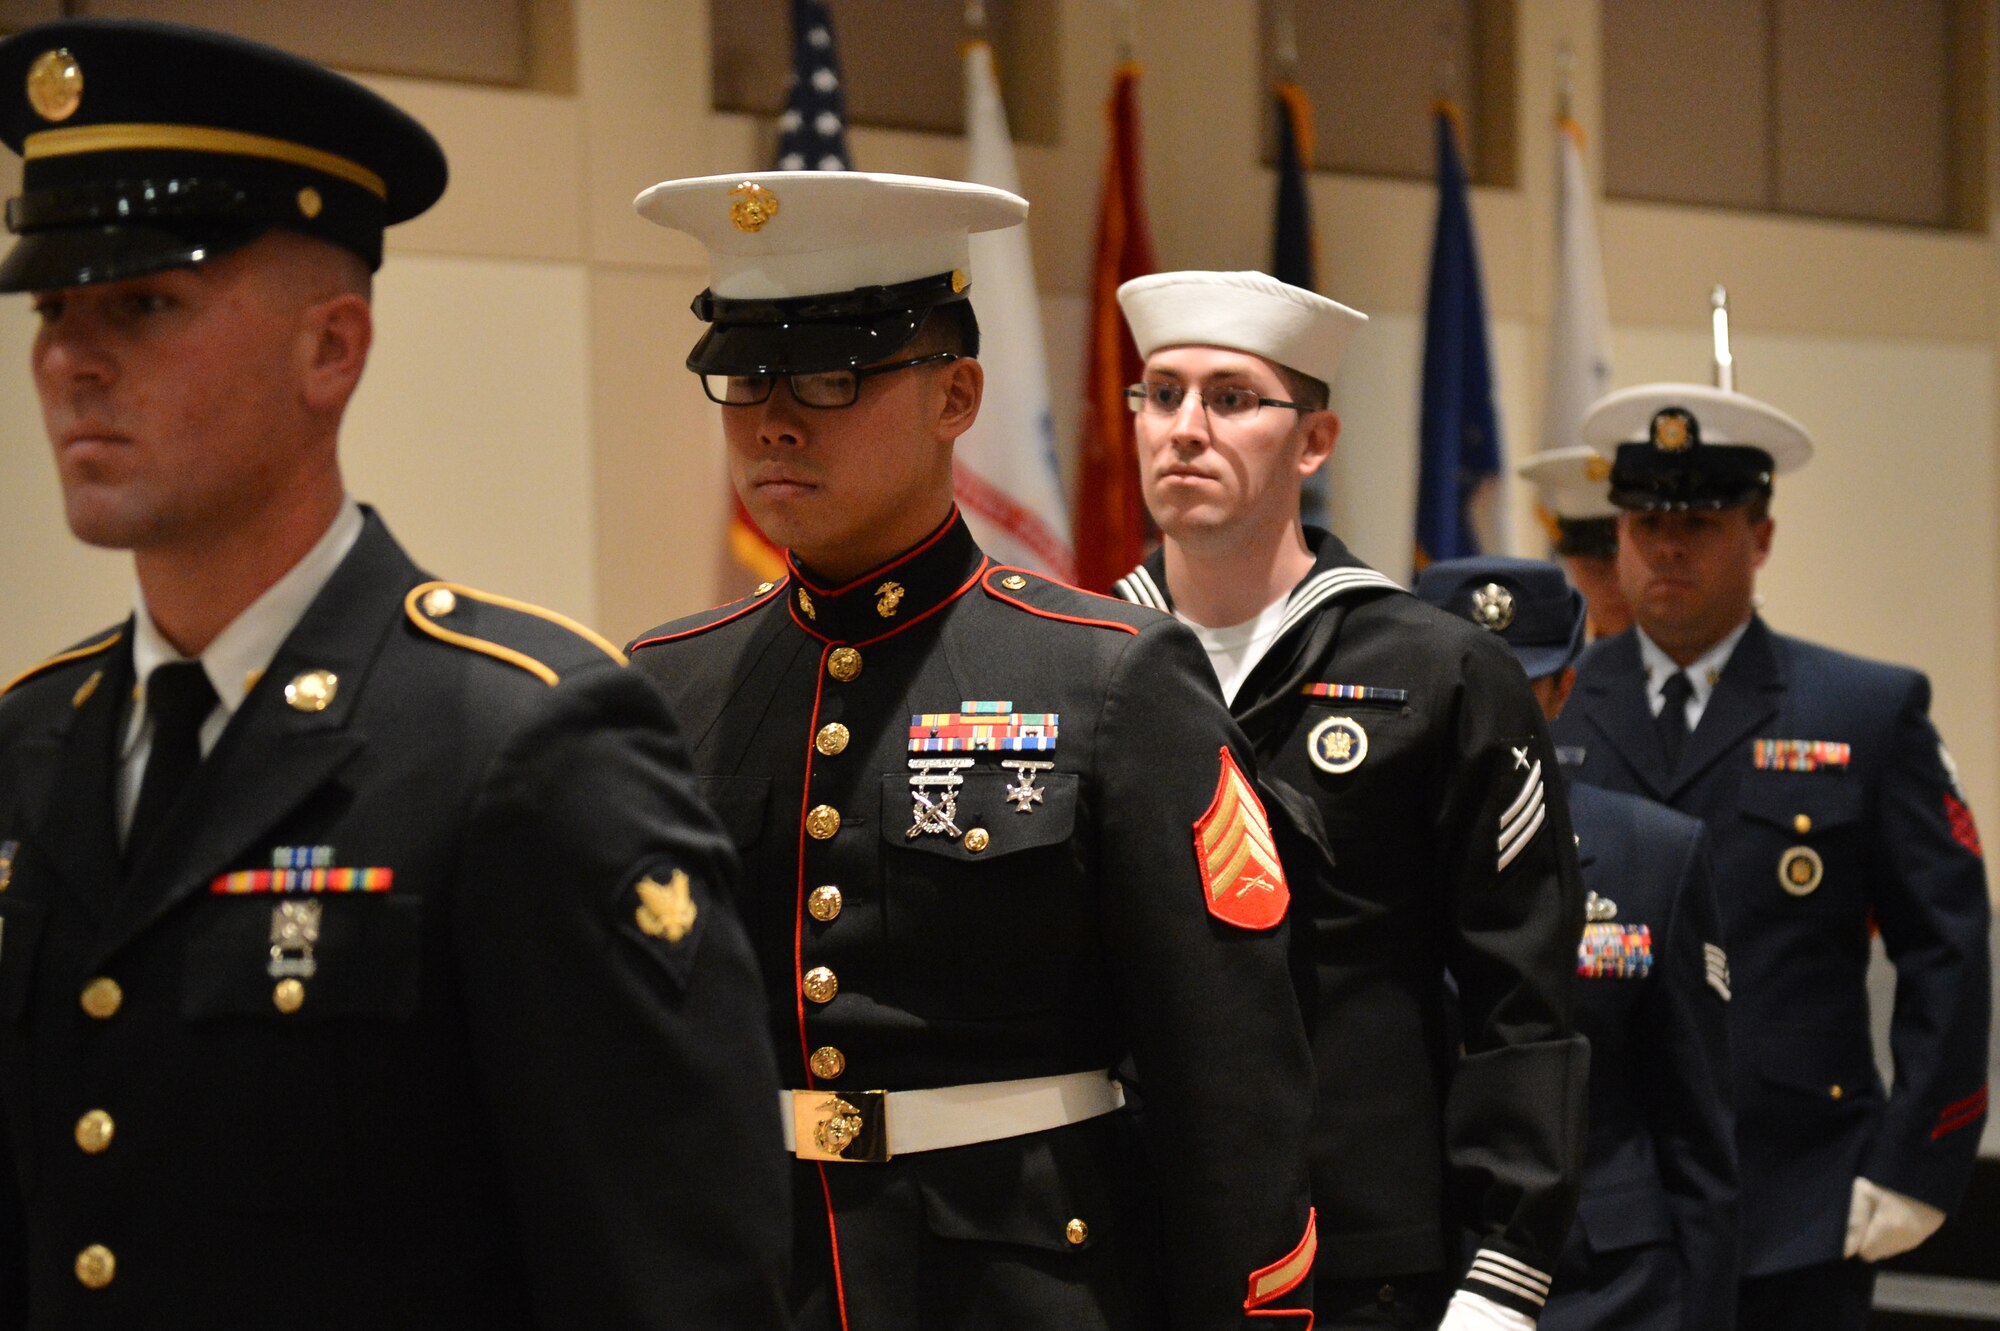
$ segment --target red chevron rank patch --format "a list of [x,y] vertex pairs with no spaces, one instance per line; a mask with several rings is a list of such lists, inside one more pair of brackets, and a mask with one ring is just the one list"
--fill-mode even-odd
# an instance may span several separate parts
[[1943,795],[1944,809],[1953,835],[1960,845],[1974,856],[1983,857],[1982,845],[1970,809],[1949,791]]
[[1268,928],[1283,920],[1289,903],[1289,892],[1265,810],[1226,745],[1220,749],[1220,773],[1210,808],[1193,824],[1194,846],[1207,894],[1206,903],[1211,915],[1233,925],[1251,930]]

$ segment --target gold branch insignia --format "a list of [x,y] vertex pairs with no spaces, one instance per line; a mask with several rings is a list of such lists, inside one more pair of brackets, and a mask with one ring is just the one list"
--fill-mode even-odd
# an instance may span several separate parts
[[684,871],[676,870],[667,884],[662,885],[649,875],[638,881],[637,890],[641,903],[635,913],[636,924],[647,935],[676,944],[686,937],[696,921],[698,910],[692,899],[689,879]]

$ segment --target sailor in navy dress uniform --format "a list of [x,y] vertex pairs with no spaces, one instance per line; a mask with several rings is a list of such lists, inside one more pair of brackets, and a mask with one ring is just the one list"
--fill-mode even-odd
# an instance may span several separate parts
[[[1620,506],[1620,576],[1638,623],[1633,631],[1593,645],[1580,662],[1577,695],[1557,726],[1558,741],[1582,752],[1578,778],[1659,799],[1708,823],[1734,994],[1730,1007],[1742,1187],[1743,1265],[1739,1326],[1835,1328],[1864,1325],[1877,1262],[1922,1243],[1966,1189],[1985,1113],[1990,987],[1986,882],[1977,833],[1929,713],[1930,683],[1917,671],[1855,657],[1773,632],[1753,609],[1754,575],[1770,550],[1772,475],[1803,465],[1812,449],[1804,428],[1774,407],[1732,391],[1689,384],[1650,384],[1605,397],[1585,420],[1585,439],[1613,462],[1610,497]],[[1872,1059],[1865,977],[1875,927],[1898,974],[1891,1032],[1895,1077],[1885,1090]]]
[[[1725,1013],[1732,989],[1701,821],[1632,795],[1572,782],[1569,804],[1588,896],[1588,920],[1578,954],[1577,1027],[1591,1044],[1589,1152],[1577,1220],[1557,1266],[1540,1331],[1727,1331],[1734,1325],[1737,1258],[1737,1171]],[[1573,663],[1585,644],[1586,601],[1552,563],[1502,557],[1476,557],[1432,564],[1420,572],[1413,589],[1419,597],[1493,632],[1510,646],[1551,720],[1559,713],[1576,680]]]
[[[1019,224],[1027,204],[1006,192],[948,181],[846,172],[773,172],[666,182],[639,196],[640,212],[704,242],[713,276],[694,308],[711,325],[687,361],[721,409],[732,477],[751,517],[788,551],[789,574],[745,600],[651,630],[631,645],[634,667],[660,681],[692,728],[694,763],[746,863],[745,916],[767,977],[796,1167],[795,1317],[814,1331],[908,1328],[1208,1328],[1306,1324],[1315,1238],[1303,1157],[1312,1075],[1287,965],[1286,883],[1242,738],[1210,691],[1196,643],[1166,617],[995,564],[976,547],[951,499],[951,445],[975,417],[981,388],[967,233]],[[1107,1069],[1135,1072],[1146,1110],[1135,1117]]]
[[723,830],[701,803],[665,702],[606,641],[557,615],[427,576],[340,486],[336,433],[371,340],[367,276],[380,260],[383,225],[422,212],[445,187],[444,156],[421,126],[361,86],[265,46],[166,24],[74,20],[0,40],[0,138],[27,159],[0,290],[32,292],[40,322],[32,363],[74,533],[85,542],[133,550],[139,593],[133,616],[30,670],[0,693],[0,1320],[7,1328],[782,1328],[787,1180],[769,1165],[776,1077],[753,955],[729,904],[737,868]]
[[1188,272],[1134,278],[1118,295],[1148,368],[1132,392],[1143,494],[1165,537],[1161,550],[1117,585],[1125,598],[1180,614],[1196,627],[1269,785],[1320,839],[1322,868],[1295,873],[1294,926],[1306,941],[1307,1013],[1320,1085],[1311,1157],[1321,1235],[1317,1326],[1382,1325],[1531,1328],[1572,1218],[1583,1162],[1587,1050],[1570,1023],[1573,976],[1584,895],[1545,719],[1503,644],[1418,600],[1352,555],[1335,536],[1299,526],[1298,486],[1331,450],[1339,421],[1326,409],[1328,382],[1363,315],[1260,274]]

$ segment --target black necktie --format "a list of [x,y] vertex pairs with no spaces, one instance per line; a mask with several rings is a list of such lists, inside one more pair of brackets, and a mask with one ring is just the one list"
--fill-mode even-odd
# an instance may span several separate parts
[[219,700],[199,660],[162,665],[153,672],[146,686],[146,703],[153,725],[152,742],[135,811],[125,845],[125,864],[136,864],[192,778],[201,762],[200,731],[202,724]]
[[1666,755],[1669,770],[1677,766],[1688,731],[1686,705],[1693,693],[1692,683],[1684,671],[1676,671],[1665,680],[1662,686],[1663,706],[1654,721]]

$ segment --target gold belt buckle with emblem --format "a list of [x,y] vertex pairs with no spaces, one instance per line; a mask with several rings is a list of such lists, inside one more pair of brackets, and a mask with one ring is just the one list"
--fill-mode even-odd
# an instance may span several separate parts
[[891,1159],[886,1120],[886,1091],[795,1090],[791,1092],[795,1147],[793,1152],[798,1159],[817,1162],[880,1163]]

